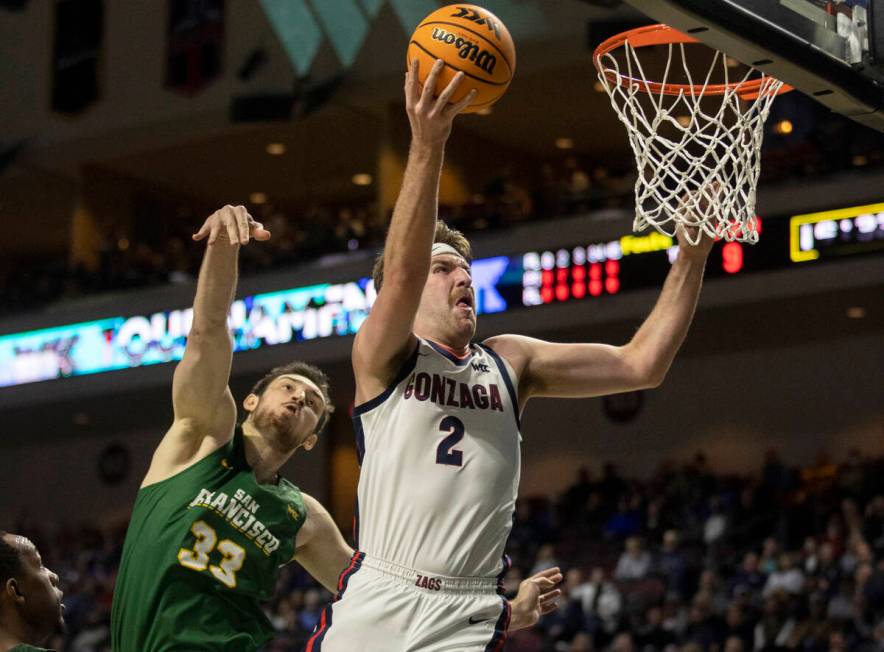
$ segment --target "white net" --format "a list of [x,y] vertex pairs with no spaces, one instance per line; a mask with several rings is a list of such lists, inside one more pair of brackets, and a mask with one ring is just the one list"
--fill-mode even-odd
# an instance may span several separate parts
[[[735,62],[719,52],[700,45],[688,44],[714,53],[706,70],[707,59],[693,57],[695,69],[702,64],[703,73],[692,73],[683,42],[660,46],[668,49],[664,67],[655,81],[648,81],[638,55],[641,48],[631,46],[628,40],[616,51],[601,54],[596,62],[600,80],[609,95],[620,120],[626,127],[637,165],[635,230],[640,231],[652,226],[662,233],[673,237],[679,224],[697,229],[685,229],[685,236],[695,245],[704,232],[713,238],[754,243],[758,240],[755,206],[764,123],[782,82],[751,68],[735,77],[732,67]],[[658,65],[663,58],[657,51]]]

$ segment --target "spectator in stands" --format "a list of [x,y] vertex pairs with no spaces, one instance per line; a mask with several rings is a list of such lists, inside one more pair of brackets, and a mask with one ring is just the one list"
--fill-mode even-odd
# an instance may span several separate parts
[[663,628],[668,631],[672,632],[677,638],[681,637],[685,629],[687,622],[687,614],[679,595],[675,593],[667,593],[664,600],[663,607]]
[[592,571],[589,581],[577,585],[570,592],[571,599],[578,601],[587,620],[589,631],[595,631],[600,628],[610,636],[615,632],[619,624],[622,605],[622,601],[620,593],[616,586],[607,579],[605,571],[602,567],[594,567]]
[[636,642],[638,649],[644,651],[649,649],[657,651],[663,651],[667,646],[675,644],[677,640],[674,633],[664,628],[663,608],[658,605],[654,605],[649,608],[645,614],[644,622],[639,625],[636,629]]
[[683,637],[687,642],[697,644],[703,652],[708,652],[713,649],[721,638],[725,627],[722,619],[713,612],[711,602],[707,595],[701,592],[694,597],[688,612],[687,624],[683,633]]
[[724,652],[743,652],[748,649],[744,641],[740,637],[734,636],[730,636],[725,640],[724,647]]
[[703,525],[703,538],[706,545],[712,547],[722,539],[725,533],[728,521],[721,504],[721,499],[717,496],[712,496],[709,500],[709,513]]
[[585,212],[589,207],[589,192],[591,184],[590,176],[585,171],[579,160],[575,157],[570,157],[565,160],[565,174],[563,185],[566,211],[570,213]]
[[819,580],[822,589],[826,591],[831,595],[837,591],[841,576],[840,566],[836,552],[835,544],[830,541],[823,541],[819,546],[819,564],[815,575]]
[[781,590],[791,595],[798,595],[802,590],[804,583],[804,576],[797,564],[795,558],[790,553],[784,552],[779,555],[777,569],[769,575],[762,594],[765,598]]
[[539,548],[534,566],[530,574],[532,575],[548,569],[560,566],[556,558],[555,546],[551,544],[544,544]]
[[715,616],[722,616],[730,603],[729,598],[716,571],[711,568],[707,568],[702,571],[700,576],[698,588],[695,598],[699,596],[703,597],[707,603],[710,610]]
[[581,510],[585,509],[588,499],[594,490],[595,486],[591,478],[591,472],[586,466],[578,468],[576,482],[565,492],[562,498],[562,513],[566,515],[577,513]]
[[319,622],[323,607],[322,594],[316,589],[308,589],[304,595],[304,605],[298,618],[298,622],[304,632],[313,632]]
[[61,601],[63,594],[59,587],[59,576],[44,566],[39,552],[33,543],[25,537],[0,531],[0,651],[34,649],[43,644],[51,636],[64,627],[64,606]]
[[747,613],[748,609],[743,607],[735,601],[730,604],[725,612],[724,623],[721,634],[725,641],[725,648],[728,640],[736,638],[741,644],[743,650],[751,650],[753,647],[753,635],[752,615]]
[[617,511],[611,516],[606,525],[605,530],[606,535],[613,537],[619,540],[639,534],[641,527],[640,499],[637,495],[627,496],[620,496],[617,507]]
[[880,555],[884,554],[884,495],[875,495],[865,508],[863,534],[865,539],[872,547],[876,555]]
[[766,596],[761,617],[754,630],[754,649],[758,652],[766,651],[784,647],[794,625],[790,624],[785,614],[787,597],[781,589]]
[[665,548],[665,532],[670,526],[669,520],[663,511],[665,500],[662,496],[652,495],[648,497],[644,518],[644,525],[643,534],[647,541],[659,541],[663,539]]
[[810,651],[820,651],[825,650],[832,631],[832,624],[826,617],[826,600],[824,595],[820,593],[813,593],[800,601],[800,611],[801,617],[796,624],[789,641],[789,647],[793,649],[800,648]]
[[624,550],[619,559],[614,574],[615,579],[622,581],[631,581],[644,579],[650,570],[651,560],[650,554],[644,549],[642,540],[638,537],[633,536],[628,538],[625,542]]
[[635,645],[633,636],[629,631],[624,631],[615,636],[608,651],[611,652],[635,652]]
[[[568,652],[593,652],[594,648],[592,639],[587,633],[580,632],[572,640],[568,649]],[[507,648],[509,651],[509,646]]]
[[773,537],[767,537],[764,541],[762,546],[761,555],[759,559],[759,569],[766,575],[770,575],[778,569],[778,556],[780,553],[780,547],[778,541]]
[[662,547],[658,555],[654,569],[654,573],[659,576],[664,583],[668,591],[674,591],[681,595],[685,595],[686,589],[685,583],[686,575],[686,560],[683,552],[680,548],[679,534],[676,530],[670,529],[663,533]]
[[809,577],[816,577],[821,565],[820,559],[819,548],[816,538],[808,535],[805,539],[801,552],[801,564],[804,574]]

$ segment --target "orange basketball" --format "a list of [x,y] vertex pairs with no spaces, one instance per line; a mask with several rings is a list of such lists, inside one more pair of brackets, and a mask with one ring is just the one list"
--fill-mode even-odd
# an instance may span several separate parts
[[511,36],[505,25],[492,13],[478,6],[467,4],[455,4],[438,9],[426,17],[412,34],[407,53],[408,62],[418,58],[420,82],[424,82],[436,59],[443,59],[445,66],[439,77],[436,91],[440,93],[460,70],[466,77],[450,101],[456,102],[463,98],[472,89],[477,89],[477,96],[465,112],[475,112],[489,107],[499,100],[509,86],[515,71],[515,47]]

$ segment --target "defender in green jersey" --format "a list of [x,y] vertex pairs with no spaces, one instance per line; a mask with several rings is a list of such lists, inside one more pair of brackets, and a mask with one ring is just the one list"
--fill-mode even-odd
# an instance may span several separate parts
[[59,580],[57,575],[43,566],[42,559],[34,544],[25,537],[0,531],[0,584],[2,588],[0,595],[0,652],[14,652],[41,651],[45,648],[36,647],[64,628],[62,594],[58,586]]
[[335,592],[338,577],[354,554],[321,504],[278,475],[278,470],[298,448],[312,449],[332,409],[326,376],[319,370],[301,362],[274,369],[257,383],[242,404],[249,416],[237,427],[237,408],[228,386],[233,344],[225,321],[236,287],[238,249],[251,239],[266,240],[271,235],[241,207],[227,207],[212,215],[193,239],[209,239],[196,291],[192,325],[185,352],[173,378],[174,422],[156,451],[135,502],[116,583],[112,615],[112,641],[115,652],[158,652],[170,650],[247,652],[261,647],[274,633],[259,603],[272,597],[279,567],[295,559],[327,588]]

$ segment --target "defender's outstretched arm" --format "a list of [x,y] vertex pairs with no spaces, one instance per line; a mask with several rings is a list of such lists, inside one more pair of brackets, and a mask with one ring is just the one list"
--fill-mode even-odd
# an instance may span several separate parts
[[327,510],[314,497],[302,493],[308,512],[307,519],[297,535],[294,560],[301,564],[306,571],[334,595],[338,590],[337,584],[341,572],[346,569],[354,553],[353,549],[347,544]]
[[209,217],[193,238],[198,241],[209,238],[199,275],[193,311],[193,319],[184,354],[174,373],[172,390],[174,421],[156,451],[143,485],[152,484],[172,475],[227,442],[232,435],[237,412],[234,400],[227,386],[232,362],[232,342],[227,325],[227,315],[236,290],[238,253],[240,247],[251,239],[268,240],[271,234],[253,220],[242,206],[226,206]]

